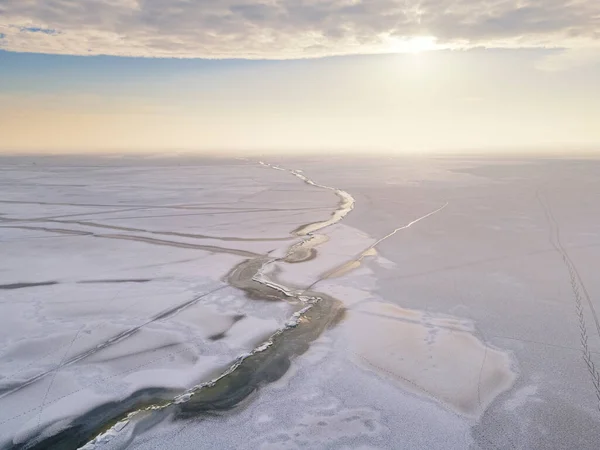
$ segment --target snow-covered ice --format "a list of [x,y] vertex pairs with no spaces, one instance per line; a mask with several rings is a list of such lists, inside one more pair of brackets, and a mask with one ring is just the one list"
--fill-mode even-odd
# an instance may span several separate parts
[[[600,162],[593,160],[493,160],[488,158],[290,159],[275,162],[181,158],[4,157],[0,171],[0,339],[0,447],[27,447],[70,428],[76,421],[120,407],[125,414],[145,399],[154,407],[107,426],[87,448],[470,448],[596,448],[600,438],[600,332],[596,310],[600,310],[600,282],[593,271],[600,261]],[[299,326],[292,343],[274,345],[298,356],[244,394],[242,403],[231,411],[181,417],[176,407],[192,400],[195,391],[227,371],[239,358],[268,350],[273,335]],[[310,308],[318,293],[327,301],[340,301],[344,309],[320,335],[315,332],[298,348],[305,325],[322,314]],[[268,294],[262,297],[242,275],[254,271]]]

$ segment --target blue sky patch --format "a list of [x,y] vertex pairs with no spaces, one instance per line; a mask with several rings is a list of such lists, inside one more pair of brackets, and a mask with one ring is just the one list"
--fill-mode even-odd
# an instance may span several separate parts
[[21,32],[40,33],[46,34],[49,35],[56,35],[60,33],[56,30],[37,27],[21,27],[20,30]]

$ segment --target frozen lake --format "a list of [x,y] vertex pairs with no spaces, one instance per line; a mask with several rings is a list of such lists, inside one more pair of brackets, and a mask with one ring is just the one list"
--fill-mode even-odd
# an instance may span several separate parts
[[600,160],[556,159],[430,158],[208,159],[185,157],[63,157],[1,157],[0,163],[0,448],[182,449],[201,448],[597,449],[600,438],[600,255]]

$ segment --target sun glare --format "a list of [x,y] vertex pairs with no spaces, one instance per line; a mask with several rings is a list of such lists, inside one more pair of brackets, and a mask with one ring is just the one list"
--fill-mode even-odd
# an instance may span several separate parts
[[387,47],[391,52],[402,53],[411,53],[416,54],[437,49],[437,39],[433,36],[416,36],[412,37],[406,37],[402,38],[392,37],[388,38],[389,43]]

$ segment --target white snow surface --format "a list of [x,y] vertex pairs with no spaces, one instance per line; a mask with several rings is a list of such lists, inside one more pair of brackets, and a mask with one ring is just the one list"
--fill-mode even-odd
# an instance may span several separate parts
[[[265,268],[264,275],[291,289],[321,291],[343,302],[346,314],[296,359],[282,379],[266,385],[234,412],[187,422],[169,418],[141,432],[131,423],[123,423],[95,442],[94,448],[174,449],[187,448],[292,448],[531,449],[566,448],[595,449],[600,441],[600,414],[595,370],[600,367],[600,330],[595,326],[600,305],[600,281],[594,271],[600,264],[600,162],[595,160],[542,160],[473,158],[274,160],[272,165],[298,171],[317,185],[305,184],[300,177],[247,160],[64,158],[6,158],[0,170],[0,286],[0,342],[0,447],[22,442],[41,429],[51,434],[91,408],[148,386],[168,387],[180,393],[221,373],[235,358],[254,349],[295,316],[289,304],[248,299],[223,281],[224,275],[249,254],[267,254],[275,260]],[[304,262],[284,263],[285,250],[300,239],[290,233],[300,226],[329,221],[340,199],[325,185],[350,193],[355,208],[338,223],[314,232],[327,237],[316,248],[316,258]],[[138,331],[107,346],[109,339],[134,328]],[[153,319],[178,305],[188,305],[163,318]]]
[[[255,254],[265,254],[298,241],[289,232],[296,227],[316,219],[327,220],[336,204],[336,197],[304,184],[292,176],[254,165],[197,164],[193,166],[145,165],[97,161],[51,161],[35,166],[31,160],[19,160],[2,166],[0,178],[3,188],[0,197],[0,244],[3,252],[0,261],[0,342],[0,446],[19,443],[47,427],[65,425],[72,418],[108,401],[117,401],[142,388],[161,387],[184,390],[212,376],[242,354],[250,351],[290,319],[292,312],[287,304],[250,301],[222,279],[233,266]],[[114,342],[110,341],[128,330],[133,333]],[[155,320],[160,314],[177,309],[181,305],[181,310]],[[288,200],[291,191],[295,202]],[[231,249],[241,254],[227,253]]]

